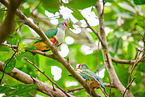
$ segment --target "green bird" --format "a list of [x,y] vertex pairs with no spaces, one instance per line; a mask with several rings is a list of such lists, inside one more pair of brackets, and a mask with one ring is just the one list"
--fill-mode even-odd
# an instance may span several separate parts
[[[69,26],[68,25],[66,22],[62,22],[58,24],[57,28],[52,28],[46,31],[45,34],[49,39],[52,43],[53,44],[57,45],[55,46],[60,46],[62,43],[64,39],[65,33],[65,28]],[[32,44],[35,45],[37,48],[37,50],[45,52],[50,50],[48,46],[41,40],[39,39],[41,39],[39,36],[38,40],[37,40]]]
[[[78,69],[77,67],[78,72],[83,78],[87,80],[88,83],[89,81],[91,88],[99,88],[100,86],[105,89],[105,86],[104,86],[101,78],[99,77],[94,73],[90,71],[88,66],[85,64],[79,64]],[[99,83],[98,84],[98,82],[99,82]]]

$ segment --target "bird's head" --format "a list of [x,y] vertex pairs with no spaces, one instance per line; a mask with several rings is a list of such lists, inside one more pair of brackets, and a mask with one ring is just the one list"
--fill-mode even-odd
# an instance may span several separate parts
[[62,22],[58,24],[58,27],[63,29],[69,26],[68,25],[66,22]]
[[80,65],[76,68],[79,69],[84,70],[85,69],[89,69],[89,67],[85,64],[78,64]]

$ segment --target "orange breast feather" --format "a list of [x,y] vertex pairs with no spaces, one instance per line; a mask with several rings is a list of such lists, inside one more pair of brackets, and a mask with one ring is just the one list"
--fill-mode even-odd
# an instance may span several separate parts
[[38,42],[33,44],[37,47],[37,50],[41,51],[48,50],[48,49],[47,45],[43,42]]
[[56,38],[53,37],[48,39],[54,44],[56,43]]
[[99,86],[99,84],[97,82],[88,80],[86,81],[89,82],[91,87],[94,88],[98,88]]

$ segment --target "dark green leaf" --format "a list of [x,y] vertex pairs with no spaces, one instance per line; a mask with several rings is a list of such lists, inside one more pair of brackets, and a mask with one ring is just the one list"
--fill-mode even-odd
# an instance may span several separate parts
[[141,83],[142,79],[142,77],[141,72],[137,72],[136,75],[135,83],[137,84]]
[[10,50],[8,46],[0,46],[0,51],[9,51]]
[[[7,64],[7,66],[6,66],[5,71],[7,73],[14,69],[16,62],[15,58],[12,58],[11,60],[9,59],[5,63],[4,67],[8,61],[10,62]],[[9,61],[10,60],[10,61]]]
[[36,89],[38,86],[39,85],[27,85],[23,84],[19,84],[13,87],[17,89],[13,92],[13,95],[18,95],[22,93],[29,92],[32,90]]
[[8,86],[0,86],[0,93],[6,93],[12,91],[12,88]]
[[145,62],[141,63],[140,62],[138,69],[136,70],[138,70],[145,73]]
[[[24,95],[25,93],[30,92],[32,90],[36,89],[38,87],[38,85],[25,85],[25,84],[19,84],[11,87],[8,86],[0,86],[0,93],[5,93],[5,95],[10,96],[10,95],[22,95],[23,94]],[[24,94],[23,93],[24,93]]]
[[133,0],[136,5],[140,5],[145,4],[145,0]]
[[134,96],[137,97],[145,97],[145,93],[138,91],[134,93]]
[[113,0],[103,0],[106,2],[116,2]]

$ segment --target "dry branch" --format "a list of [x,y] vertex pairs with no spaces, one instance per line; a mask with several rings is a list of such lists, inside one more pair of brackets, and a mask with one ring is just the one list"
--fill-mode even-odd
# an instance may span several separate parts
[[[101,9],[101,6],[99,1],[98,1],[95,6],[96,8],[99,20],[99,29],[101,38],[104,44],[103,46],[102,44],[102,50],[104,62],[106,68],[113,83],[118,90],[123,94],[125,90],[125,87],[123,86],[118,78],[118,77],[115,71],[112,63],[111,56],[110,56],[107,44],[106,36],[104,28],[104,11],[103,13],[104,9]],[[133,97],[132,92],[131,94],[128,90],[125,95],[125,97]]]
[[[66,96],[63,92],[58,89],[54,89],[56,90],[54,92],[53,87],[45,83],[44,83],[37,79],[33,78],[29,75],[15,68],[10,72],[9,73],[5,73],[12,77],[26,84],[34,84],[38,85],[38,86],[37,90],[45,94],[50,95],[50,92],[53,96],[54,97],[66,97]],[[4,63],[0,61],[0,71],[3,72],[3,68],[4,70],[3,65]],[[74,97],[75,96],[69,95],[70,97]],[[35,84],[34,82],[35,79]]]

